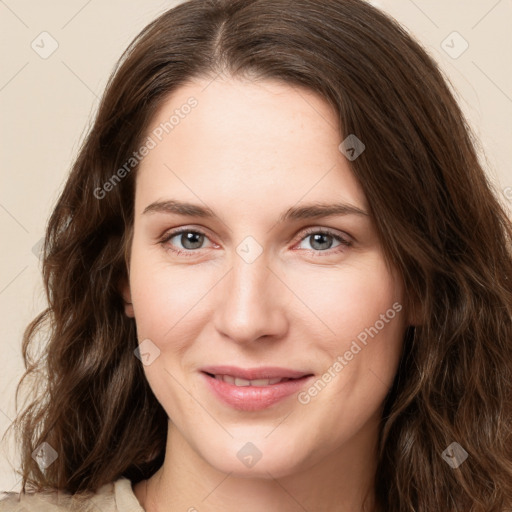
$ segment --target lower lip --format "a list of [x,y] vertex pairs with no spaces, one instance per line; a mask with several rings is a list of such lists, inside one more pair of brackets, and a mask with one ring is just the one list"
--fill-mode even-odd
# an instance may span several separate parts
[[237,386],[217,379],[203,372],[202,374],[213,393],[225,403],[236,409],[244,411],[255,411],[262,410],[271,406],[295,393],[299,392],[313,376],[307,376],[267,386]]

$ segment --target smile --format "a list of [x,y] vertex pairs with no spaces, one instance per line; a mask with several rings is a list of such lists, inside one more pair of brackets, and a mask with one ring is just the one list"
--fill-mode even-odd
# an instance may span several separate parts
[[[207,387],[214,397],[223,404],[240,411],[258,411],[268,408],[301,391],[313,377],[313,374],[293,371],[283,371],[279,369],[237,370],[227,373],[224,369],[219,372],[200,371],[201,375],[205,382]],[[279,372],[289,374],[285,376],[274,375]]]
[[235,377],[231,375],[212,375],[217,379],[230,384],[234,384],[236,386],[266,386],[271,385],[290,380],[289,378],[258,379],[251,380]]

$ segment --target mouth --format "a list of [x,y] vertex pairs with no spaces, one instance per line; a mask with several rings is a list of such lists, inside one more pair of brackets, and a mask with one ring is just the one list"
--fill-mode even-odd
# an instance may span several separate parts
[[280,378],[264,379],[266,378],[249,380],[231,375],[213,374],[205,372],[208,376],[239,387],[254,386],[267,386],[272,385],[291,380],[298,380],[284,377]]
[[281,368],[267,368],[243,369],[232,367],[212,367],[204,369],[200,372],[205,380],[208,387],[215,397],[224,404],[241,411],[256,411],[265,409],[298,392],[313,378],[314,374]]

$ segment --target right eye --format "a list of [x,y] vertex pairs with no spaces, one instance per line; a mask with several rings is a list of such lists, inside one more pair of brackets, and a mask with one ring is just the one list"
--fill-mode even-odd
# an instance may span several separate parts
[[[160,244],[166,249],[180,255],[191,256],[199,249],[206,237],[207,240],[207,235],[201,231],[189,229],[190,228],[179,228],[179,229],[167,232],[160,241]],[[175,248],[175,244],[170,242],[176,238],[183,248]]]

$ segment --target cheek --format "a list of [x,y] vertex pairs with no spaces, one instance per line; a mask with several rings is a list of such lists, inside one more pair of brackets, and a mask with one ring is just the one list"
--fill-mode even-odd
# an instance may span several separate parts
[[[314,268],[309,272],[290,270],[286,279],[300,298],[297,312],[293,308],[288,311],[292,323],[309,331],[315,340],[315,344],[335,356],[348,350],[352,341],[358,339],[362,342],[373,339],[371,334],[376,323],[380,338],[400,338],[400,315],[392,308],[394,303],[401,303],[402,297],[397,278],[389,272],[380,253],[375,251],[338,268]],[[210,307],[208,295],[222,276],[222,272],[208,265],[192,266],[171,264],[162,257],[163,250],[158,246],[143,251],[134,244],[131,262],[130,283],[139,340],[147,338],[158,340],[161,351],[177,352],[186,347],[186,340],[191,338],[198,318],[203,318],[206,308]],[[381,314],[390,319],[389,311],[396,317],[381,328]],[[304,314],[304,306],[314,313],[314,317]],[[304,317],[311,320],[306,328]]]
[[[338,400],[340,395],[345,398],[352,396],[355,400],[353,407],[358,410],[357,402],[367,403],[372,395],[376,405],[383,398],[393,381],[399,362],[405,329],[403,306],[403,291],[400,279],[388,270],[380,254],[376,253],[372,258],[366,259],[364,265],[346,266],[337,273],[330,272],[325,278],[309,284],[309,296],[315,301],[310,305],[318,315],[321,321],[316,338],[317,347],[324,353],[327,372],[329,367],[334,375],[332,388],[325,398],[332,392],[331,400]],[[319,336],[320,329],[325,336]]]
[[159,246],[155,246],[148,250],[141,250],[135,242],[132,253],[130,272],[130,288],[139,337],[148,336],[150,332],[159,339],[163,339],[162,335],[175,327],[181,319],[185,319],[190,308],[199,301],[205,290],[199,287],[197,277],[191,280],[191,272],[182,267],[171,264],[165,261],[165,252]]
[[161,355],[155,365],[145,367],[150,374],[160,367],[172,368],[178,361],[186,360],[189,347],[199,335],[205,320],[211,316],[210,292],[222,277],[223,273],[218,271],[207,265],[197,266],[177,265],[166,260],[163,250],[159,247],[144,250],[133,247],[130,274],[130,288],[139,342],[148,338],[159,348]]
[[[379,253],[373,253],[357,264],[341,267],[337,270],[327,269],[324,274],[315,271],[314,279],[302,277],[302,288],[299,295],[304,298],[304,303],[313,311],[320,321],[319,325],[323,333],[327,334],[326,343],[332,342],[332,349],[339,349],[341,344],[349,342],[362,333],[360,337],[364,339],[365,329],[369,329],[377,323],[377,328],[383,332],[390,333],[392,324],[396,333],[401,329],[396,320],[401,316],[395,311],[401,307],[392,308],[394,303],[402,304],[402,291],[398,278],[390,273]],[[385,316],[385,329],[382,323],[381,314]]]

